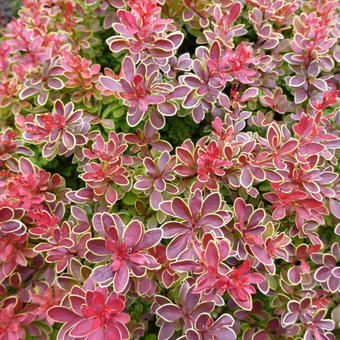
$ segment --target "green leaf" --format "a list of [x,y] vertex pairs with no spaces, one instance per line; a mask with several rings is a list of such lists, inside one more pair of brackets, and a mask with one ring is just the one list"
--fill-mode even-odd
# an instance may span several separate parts
[[259,186],[259,190],[263,192],[266,192],[271,191],[271,187],[269,183],[269,182],[265,183],[264,183]]
[[119,107],[113,110],[112,113],[112,114],[114,118],[118,118],[124,115],[125,113],[126,115],[126,111],[125,107],[121,107],[123,106]]
[[137,195],[131,192],[128,192],[124,195],[123,199],[123,203],[127,205],[135,205],[133,204],[137,201],[138,197]]

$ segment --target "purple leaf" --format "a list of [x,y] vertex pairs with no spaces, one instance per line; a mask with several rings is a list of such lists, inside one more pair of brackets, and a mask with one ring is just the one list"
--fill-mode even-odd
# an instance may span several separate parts
[[182,317],[182,313],[179,308],[175,305],[171,304],[167,304],[160,307],[156,310],[156,313],[163,319],[168,322],[173,322],[177,320]]
[[190,211],[188,207],[185,202],[181,199],[177,197],[175,197],[172,202],[171,206],[174,213],[174,214],[180,218],[188,221],[191,220],[192,216]]
[[99,80],[100,82],[106,89],[117,92],[124,92],[124,90],[120,84],[116,81],[109,77],[105,76],[101,76]]

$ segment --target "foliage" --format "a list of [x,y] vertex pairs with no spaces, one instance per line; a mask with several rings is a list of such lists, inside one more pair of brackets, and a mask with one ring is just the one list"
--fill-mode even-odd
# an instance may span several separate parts
[[221,340],[230,339],[277,340],[281,339],[335,340],[340,330],[340,203],[338,154],[340,146],[340,115],[337,105],[339,77],[335,69],[340,58],[338,41],[337,2],[332,0],[84,0],[23,0],[17,17],[1,29],[0,54],[0,340],[39,339],[123,340],[127,339],[162,340]]

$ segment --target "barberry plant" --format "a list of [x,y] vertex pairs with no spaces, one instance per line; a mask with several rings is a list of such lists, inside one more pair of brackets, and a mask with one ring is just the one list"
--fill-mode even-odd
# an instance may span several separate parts
[[22,0],[21,9],[10,22],[0,24],[0,340],[132,340],[335,340],[340,337],[340,184],[338,159],[340,146],[339,76],[337,69],[340,57],[338,1],[332,0]]

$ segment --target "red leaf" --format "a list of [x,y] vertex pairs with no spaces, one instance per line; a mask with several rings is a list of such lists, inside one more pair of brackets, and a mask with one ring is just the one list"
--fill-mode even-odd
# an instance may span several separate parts
[[50,318],[58,322],[64,323],[67,322],[71,321],[79,316],[72,311],[64,307],[53,307],[49,309],[47,313]]

